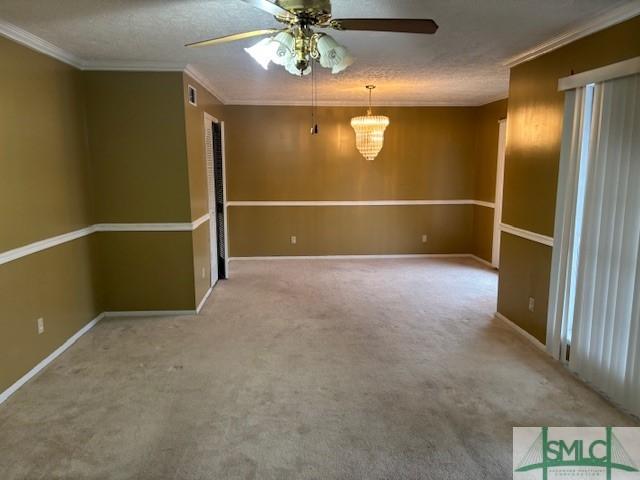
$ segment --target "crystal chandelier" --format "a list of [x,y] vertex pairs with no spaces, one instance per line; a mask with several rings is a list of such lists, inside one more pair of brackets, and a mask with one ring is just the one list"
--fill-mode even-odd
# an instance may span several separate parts
[[372,115],[371,104],[371,94],[376,85],[367,85],[366,87],[369,91],[369,107],[366,116],[359,116],[351,119],[351,123],[356,135],[356,147],[365,159],[370,161],[374,160],[382,148],[384,141],[384,132],[389,123],[389,118],[385,116]]
[[342,71],[352,64],[353,60],[346,48],[340,45],[330,36],[326,34],[312,32],[310,29],[297,28],[292,31],[283,31],[272,37],[261,40],[245,50],[266,70],[271,62],[284,67],[288,72],[294,75],[306,75],[310,73],[312,60],[318,61],[322,67],[331,69],[332,73],[336,74]]

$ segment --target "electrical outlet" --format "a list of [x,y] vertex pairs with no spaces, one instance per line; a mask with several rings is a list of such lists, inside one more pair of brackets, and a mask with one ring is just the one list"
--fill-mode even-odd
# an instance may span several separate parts
[[201,274],[203,279],[205,279],[206,275],[206,268],[204,267],[202,267],[202,272]]
[[528,308],[530,312],[534,312],[535,306],[535,301],[534,297],[529,297]]
[[422,236],[422,243],[427,243],[427,236],[428,235],[424,234]]
[[291,236],[290,238],[291,244],[296,244],[297,242],[297,237],[295,236]]
[[44,333],[44,320],[42,317],[37,319],[37,330],[38,334],[40,334]]

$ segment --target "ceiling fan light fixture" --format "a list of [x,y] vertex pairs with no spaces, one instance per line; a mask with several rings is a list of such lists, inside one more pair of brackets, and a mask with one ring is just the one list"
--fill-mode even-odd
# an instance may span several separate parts
[[273,42],[271,38],[267,38],[261,40],[252,46],[244,49],[252,58],[266,70],[268,70],[268,66],[275,56],[275,52],[277,45]]
[[272,38],[272,41],[275,45],[275,49],[271,61],[277,65],[284,66],[293,58],[295,58],[295,40],[293,35],[288,32],[282,32]]
[[317,40],[316,46],[319,56],[320,65],[325,68],[330,68],[333,74],[336,74],[344,70],[353,63],[353,59],[346,48],[338,43],[330,36],[322,33]]
[[294,56],[290,58],[284,66],[287,72],[293,75],[300,76],[305,76],[311,73],[311,65],[310,61],[302,70],[299,67],[297,58]]

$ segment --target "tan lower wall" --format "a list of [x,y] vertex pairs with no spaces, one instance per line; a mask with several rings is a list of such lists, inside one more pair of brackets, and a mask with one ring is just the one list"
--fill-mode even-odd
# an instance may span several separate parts
[[[229,221],[230,256],[311,255],[459,253],[471,253],[471,230],[473,222],[473,205],[420,205],[416,206],[361,206],[243,207],[233,206],[228,209]],[[297,238],[297,243],[292,245],[289,238],[294,234]],[[422,243],[421,238],[424,233],[428,235],[427,244]]]
[[99,274],[99,291],[101,291],[103,308],[108,311],[171,310],[191,310],[195,309],[192,232],[104,232],[95,234],[96,248],[96,263]]
[[[91,250],[89,237],[85,237],[0,265],[0,393],[6,389],[100,313],[94,301],[94,278],[90,263]],[[40,316],[44,319],[45,330],[43,334],[37,334],[37,320]]]
[[494,209],[478,205],[474,205],[473,226],[473,246],[472,253],[478,257],[491,262],[492,258],[493,230],[494,224]]
[[[550,271],[552,248],[545,245],[503,232],[501,238],[500,273],[500,287],[498,293],[498,311],[542,342],[546,342],[547,309],[548,303]],[[528,310],[530,296],[535,299],[534,312]]]
[[195,303],[198,305],[210,287],[211,271],[210,248],[210,222],[205,222],[192,232],[192,240],[193,258],[195,285]]

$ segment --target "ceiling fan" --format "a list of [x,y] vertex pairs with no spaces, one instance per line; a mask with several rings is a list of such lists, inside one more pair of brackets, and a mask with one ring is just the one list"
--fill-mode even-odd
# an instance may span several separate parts
[[187,44],[186,47],[202,47],[262,36],[270,36],[245,49],[265,70],[271,62],[284,67],[290,73],[297,75],[305,75],[311,72],[311,62],[316,59],[322,67],[331,68],[333,74],[339,73],[354,62],[345,47],[341,46],[331,36],[313,29],[333,29],[343,31],[372,31],[434,34],[439,27],[432,19],[369,19],[363,18],[331,19],[331,0],[276,0],[272,2],[268,0],[241,0],[246,3],[273,15],[276,19],[287,27],[257,30],[224,36]]

